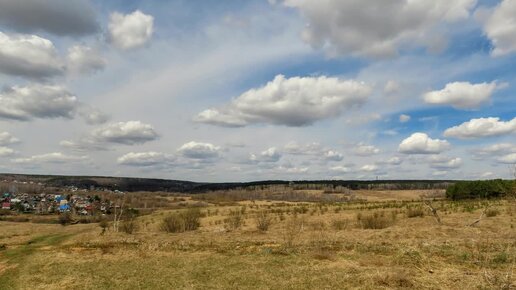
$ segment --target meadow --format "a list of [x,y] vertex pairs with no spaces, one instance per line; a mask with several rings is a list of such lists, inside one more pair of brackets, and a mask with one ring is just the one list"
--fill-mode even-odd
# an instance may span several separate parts
[[516,285],[516,203],[513,199],[469,200],[454,201],[445,199],[442,192],[428,190],[408,191],[398,190],[384,191],[354,191],[353,196],[309,191],[291,192],[287,195],[237,191],[195,195],[176,195],[163,198],[167,206],[146,214],[123,219],[116,228],[111,219],[98,223],[65,225],[29,222],[0,221],[0,289],[401,289],[513,289]]

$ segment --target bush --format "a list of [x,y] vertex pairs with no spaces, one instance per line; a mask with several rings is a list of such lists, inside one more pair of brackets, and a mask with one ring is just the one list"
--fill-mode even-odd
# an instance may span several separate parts
[[196,230],[200,225],[200,218],[201,214],[199,209],[195,208],[191,208],[183,212],[170,215],[164,218],[161,225],[161,230],[171,233],[177,233]]
[[485,212],[486,217],[492,217],[497,216],[500,212],[499,210],[495,208],[493,208],[486,210],[486,214]]
[[108,221],[106,219],[102,219],[99,223],[99,228],[100,226],[102,230],[101,235],[103,235],[108,227],[109,225]]
[[120,228],[124,233],[131,234],[138,230],[138,225],[136,221],[134,220],[126,220],[121,223]]
[[243,216],[242,211],[237,210],[235,211],[230,211],[229,217],[224,220],[226,230],[230,231],[239,229],[243,224]]
[[258,213],[256,219],[257,229],[262,232],[267,232],[272,221],[272,219],[271,219],[266,211],[262,211]]
[[59,224],[60,224],[64,226],[71,223],[72,222],[72,218],[71,213],[67,212],[65,212],[60,214],[59,213],[58,220]]
[[357,216],[357,225],[362,228],[365,229],[382,229],[386,228],[390,226],[394,223],[394,219],[391,217],[386,217],[384,212],[374,212],[373,214],[367,215],[362,215],[360,212]]
[[423,208],[419,207],[416,207],[412,208],[408,208],[406,212],[407,217],[409,218],[420,217],[424,217],[424,212]]
[[349,221],[346,219],[342,219],[338,220],[332,220],[331,225],[333,229],[339,231],[347,229],[348,225],[349,225]]
[[482,198],[491,198],[500,197],[512,194],[513,189],[515,185],[515,181],[508,180],[496,179],[497,180],[473,181],[461,181],[456,183],[448,188],[446,192],[446,197],[455,200],[463,199]]

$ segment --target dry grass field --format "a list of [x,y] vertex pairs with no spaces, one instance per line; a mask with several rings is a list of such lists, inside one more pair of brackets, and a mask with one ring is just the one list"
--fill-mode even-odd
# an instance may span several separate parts
[[162,230],[165,218],[182,213],[186,216],[190,209],[164,209],[136,218],[133,233],[115,232],[109,227],[105,234],[97,223],[70,225],[0,222],[0,289],[401,289],[515,289],[516,282],[516,203],[507,200],[463,201],[434,200],[431,204],[437,211],[442,223],[437,221],[427,205],[418,199],[427,192],[396,192],[373,191],[357,193],[363,198],[348,202],[299,202],[275,200],[207,201],[200,203],[185,197],[187,206],[196,206],[200,211],[200,226],[195,230],[173,233]]

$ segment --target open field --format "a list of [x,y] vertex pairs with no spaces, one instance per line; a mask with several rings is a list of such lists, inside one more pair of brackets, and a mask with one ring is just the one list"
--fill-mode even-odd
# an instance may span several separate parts
[[[201,210],[200,226],[196,230],[177,233],[164,232],[163,218],[188,209],[163,209],[135,219],[137,229],[131,234],[113,231],[110,226],[103,236],[98,223],[69,225],[0,222],[0,289],[289,289],[513,289],[516,285],[516,203],[507,200],[463,201],[434,200],[431,204],[437,211],[442,223],[438,223],[427,206],[416,198],[422,192],[358,192],[366,198],[351,202],[289,202],[273,200],[213,201],[200,203],[184,196],[185,203]],[[257,223],[267,225],[258,231]],[[480,217],[480,221],[470,227]]]

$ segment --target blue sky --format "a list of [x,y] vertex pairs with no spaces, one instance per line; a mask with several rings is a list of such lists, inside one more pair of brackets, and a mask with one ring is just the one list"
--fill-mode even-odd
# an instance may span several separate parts
[[516,79],[516,4],[512,1],[441,0],[437,1],[371,1],[366,4],[359,0],[149,1],[29,0],[25,1],[2,0],[0,9],[0,171],[21,173],[135,176],[208,181],[243,181],[263,179],[475,179],[510,177],[509,167],[516,162],[516,99],[514,95]]

